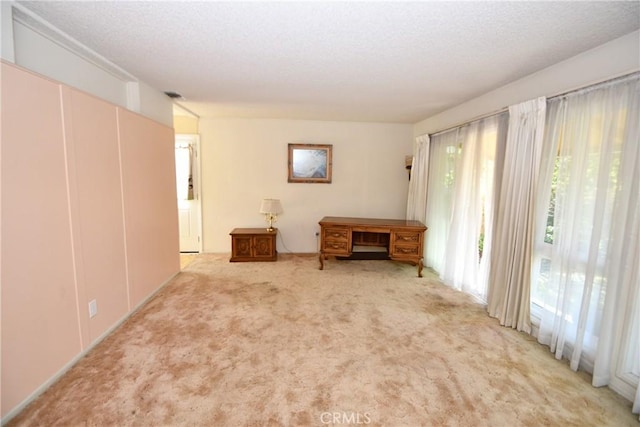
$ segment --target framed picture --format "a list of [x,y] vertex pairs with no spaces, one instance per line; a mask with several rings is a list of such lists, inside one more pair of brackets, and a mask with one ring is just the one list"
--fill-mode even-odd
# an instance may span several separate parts
[[332,145],[304,144],[288,144],[288,182],[293,183],[331,183],[332,175]]

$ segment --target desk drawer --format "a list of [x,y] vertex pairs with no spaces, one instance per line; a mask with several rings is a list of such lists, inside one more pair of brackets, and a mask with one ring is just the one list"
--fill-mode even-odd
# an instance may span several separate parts
[[417,232],[403,231],[398,231],[393,233],[394,235],[394,243],[399,244],[419,244],[420,242],[421,233]]
[[421,255],[420,247],[417,245],[394,245],[390,255],[393,257],[420,257]]
[[323,253],[339,255],[349,255],[351,250],[350,245],[350,230],[345,227],[332,227],[322,228],[322,241],[321,248]]
[[347,242],[326,241],[323,245],[323,253],[344,254],[349,254],[349,248]]
[[409,230],[394,230],[391,237],[392,243],[390,246],[390,257],[418,260],[422,257],[422,232],[420,232]]
[[331,227],[333,228],[327,228],[323,230],[324,235],[323,236],[323,240],[325,241],[348,242],[349,238],[349,229],[343,228]]

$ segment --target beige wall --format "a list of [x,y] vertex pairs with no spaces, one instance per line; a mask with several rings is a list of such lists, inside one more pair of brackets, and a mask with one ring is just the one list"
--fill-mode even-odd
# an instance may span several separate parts
[[175,134],[198,134],[199,130],[198,122],[199,122],[197,118],[184,116],[179,116],[175,115],[173,119]]
[[[173,132],[170,128],[71,88],[2,62],[1,195],[2,236],[0,256],[1,302],[1,403],[3,420],[11,416],[150,296],[179,270]],[[97,301],[97,315],[90,318],[88,307],[91,300]]]
[[438,132],[521,102],[543,96],[553,96],[633,72],[640,70],[640,31],[636,31],[552,66],[436,115],[415,124],[414,135]]
[[[211,119],[201,118],[199,124],[201,140],[204,250],[208,252],[230,252],[230,231],[237,227],[266,227],[266,221],[258,212],[262,198],[281,198],[284,211],[276,225],[281,232],[277,245],[280,252],[310,253],[318,250],[315,233],[318,229],[318,222],[324,215],[389,218],[405,218],[408,177],[404,164],[405,155],[413,153],[412,125],[394,124],[254,119]],[[333,144],[333,179],[331,184],[312,184],[288,183],[288,143]]]

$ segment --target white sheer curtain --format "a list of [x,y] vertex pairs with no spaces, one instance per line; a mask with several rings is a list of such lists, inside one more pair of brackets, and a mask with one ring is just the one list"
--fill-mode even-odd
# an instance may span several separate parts
[[425,265],[440,273],[444,270],[445,254],[449,231],[452,207],[455,164],[459,157],[458,128],[450,131],[433,136],[431,141],[430,164],[428,178],[428,186],[426,224],[429,228],[425,236]]
[[476,121],[445,133],[433,136],[430,166],[427,217],[430,230],[426,239],[426,265],[436,269],[445,284],[473,295],[486,302],[487,285],[493,218],[494,176],[496,149],[499,139],[503,139],[506,113]]
[[494,236],[494,250],[491,259],[490,283],[488,295],[488,311],[490,316],[498,318],[501,325],[513,327],[520,331],[531,332],[530,311],[530,281],[533,244],[536,189],[543,139],[546,108],[546,99],[543,97],[509,107],[509,120],[498,212]]
[[429,135],[421,135],[416,138],[415,148],[414,153],[411,170],[409,186],[407,206],[406,219],[425,222],[426,218],[427,189],[428,179],[430,139]]
[[549,101],[539,190],[536,235],[538,239],[532,281],[532,311],[540,320],[538,340],[550,346],[557,358],[566,357],[575,371],[580,367],[593,372],[594,386],[608,385],[633,400],[635,394],[634,412],[640,411],[640,395],[637,391],[640,373],[639,280],[638,265],[640,261],[639,229],[640,213],[640,74],[632,77],[601,85]]

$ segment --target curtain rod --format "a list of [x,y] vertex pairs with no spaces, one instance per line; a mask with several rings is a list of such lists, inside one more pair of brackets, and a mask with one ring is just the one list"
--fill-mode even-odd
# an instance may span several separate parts
[[490,117],[501,114],[508,111],[508,107],[503,107],[502,109],[496,110],[492,112],[481,115],[449,127],[443,130],[427,134],[430,136],[434,136],[451,131],[459,127]]
[[640,76],[640,71],[635,71],[633,72],[627,73],[605,80],[600,81],[584,86],[574,89],[569,90],[547,97],[547,100],[551,100],[567,96],[583,91],[587,91],[597,89],[601,86],[624,81],[624,80],[631,79],[637,76]]
[[[596,89],[598,86],[612,83],[632,78],[637,75],[640,75],[640,71],[633,71],[635,72],[626,73],[622,75],[601,81],[584,86],[559,93],[546,97],[547,101],[563,97],[585,90]],[[434,136],[451,131],[457,128],[473,122],[504,113],[508,111],[508,107],[504,107],[489,113],[481,115],[449,127],[448,128],[431,133],[426,133],[430,136]]]

